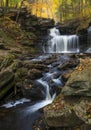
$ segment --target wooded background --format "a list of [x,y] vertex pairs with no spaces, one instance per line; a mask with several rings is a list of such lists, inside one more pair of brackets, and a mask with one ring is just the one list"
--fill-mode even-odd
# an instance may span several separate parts
[[91,17],[91,0],[0,0],[0,7],[9,8],[13,7],[14,8],[27,8],[27,10],[31,12],[33,14],[39,17],[52,18],[53,18],[57,21],[62,22],[69,20],[75,19],[78,18],[87,17]]

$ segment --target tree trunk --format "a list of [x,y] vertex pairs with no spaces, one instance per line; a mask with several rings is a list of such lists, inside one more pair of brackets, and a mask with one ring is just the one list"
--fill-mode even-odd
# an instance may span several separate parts
[[9,0],[6,0],[6,7],[10,6],[9,5]]

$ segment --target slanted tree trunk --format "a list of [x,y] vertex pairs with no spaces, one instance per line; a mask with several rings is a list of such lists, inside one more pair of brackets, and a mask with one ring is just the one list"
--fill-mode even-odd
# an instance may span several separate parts
[[10,6],[9,5],[9,0],[6,0],[6,7]]
[[18,22],[18,20],[21,10],[21,8],[23,4],[24,0],[22,0],[21,5],[18,11],[17,10],[16,22]]

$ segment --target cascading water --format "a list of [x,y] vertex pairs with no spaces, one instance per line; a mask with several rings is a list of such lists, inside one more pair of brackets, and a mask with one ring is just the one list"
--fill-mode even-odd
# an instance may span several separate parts
[[[65,54],[64,55],[56,54],[58,55],[52,54],[54,55],[50,54],[50,55],[43,56],[43,55],[35,59],[30,61],[31,62],[38,63],[39,60],[39,64],[42,61],[44,63],[49,67],[49,71],[43,73],[43,77],[42,77],[39,79],[33,80],[33,82],[36,82],[41,93],[40,94],[43,92],[43,100],[39,101],[35,101],[23,98],[23,99],[10,102],[7,104],[3,104],[5,105],[0,106],[1,111],[0,118],[0,128],[3,130],[9,129],[12,130],[12,129],[15,130],[17,129],[22,130],[31,130],[39,128],[42,130],[44,130],[44,126],[42,129],[39,127],[41,124],[37,126],[37,121],[39,120],[39,124],[41,120],[40,119],[44,119],[43,112],[38,110],[40,109],[47,105],[52,103],[56,95],[58,95],[61,91],[61,87],[63,87],[64,83],[61,77],[63,72],[59,69],[58,68],[65,63],[71,59]],[[51,61],[52,58],[53,60],[53,61],[46,64],[45,62],[47,59]],[[40,91],[37,91],[36,87],[34,87],[36,88],[33,90],[38,92]],[[40,88],[43,87],[42,89]],[[10,108],[13,107],[15,108]],[[34,94],[36,93],[32,93]],[[2,119],[3,117],[3,121]],[[3,108],[4,107],[6,108]],[[38,127],[35,127],[36,126]]]
[[50,94],[50,91],[49,86],[47,82],[42,80],[43,79],[39,79],[38,81],[41,85],[42,84],[46,91],[46,95],[45,100],[43,100],[30,107],[27,108],[27,112],[33,113],[34,112],[35,112],[41,108],[42,108],[47,105],[52,103],[56,95],[55,93],[52,97]]
[[58,29],[54,28],[52,29],[50,29],[50,34],[49,34],[51,38],[52,39],[49,39],[47,44],[45,45],[44,50],[45,53],[78,53],[79,51],[79,39],[77,35],[60,35],[60,33]]

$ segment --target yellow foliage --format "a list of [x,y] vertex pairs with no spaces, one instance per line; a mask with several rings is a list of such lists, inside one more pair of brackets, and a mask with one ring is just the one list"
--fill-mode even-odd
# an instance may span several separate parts
[[[91,0],[36,0],[32,1],[28,0],[10,0],[8,5],[10,6],[15,5],[15,8],[17,4],[18,7],[21,6],[21,2],[22,4],[23,2],[22,7],[26,7],[28,11],[28,12],[32,12],[32,14],[37,16],[38,17],[52,18],[58,22],[59,21],[64,22],[68,20],[76,19],[77,18],[90,17],[91,15]],[[6,0],[3,0],[3,4],[5,7],[6,3]],[[1,5],[1,1],[0,3]]]

